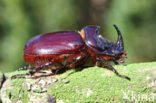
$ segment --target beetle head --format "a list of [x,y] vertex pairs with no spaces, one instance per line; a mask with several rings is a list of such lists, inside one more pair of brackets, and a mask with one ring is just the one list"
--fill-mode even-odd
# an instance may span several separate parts
[[118,34],[118,38],[116,43],[114,43],[110,41],[105,38],[100,34],[99,35],[99,31],[100,27],[98,26],[87,26],[82,29],[81,32],[79,32],[83,40],[89,49],[91,49],[93,52],[102,56],[110,56],[111,60],[116,60],[114,61],[119,60],[120,62],[124,62],[123,61],[126,56],[126,54],[124,50],[124,46],[122,37],[121,33],[116,25],[114,25],[115,28]]
[[116,30],[118,35],[118,39],[117,39],[116,43],[114,43],[102,37],[102,35],[100,35],[98,36],[102,42],[102,45],[99,46],[101,47],[106,44],[107,44],[108,49],[104,53],[104,54],[108,53],[106,54],[112,56],[114,61],[117,63],[118,63],[117,60],[121,63],[124,63],[124,58],[126,58],[126,52],[124,50],[124,45],[122,36],[120,31],[116,25],[114,23],[114,26]]

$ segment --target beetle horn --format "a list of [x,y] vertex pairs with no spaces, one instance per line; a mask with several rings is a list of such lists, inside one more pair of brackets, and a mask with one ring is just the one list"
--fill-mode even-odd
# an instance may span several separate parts
[[123,52],[124,48],[124,45],[122,36],[120,31],[116,25],[114,23],[113,27],[114,26],[118,34],[118,39],[116,43],[116,47],[117,45]]

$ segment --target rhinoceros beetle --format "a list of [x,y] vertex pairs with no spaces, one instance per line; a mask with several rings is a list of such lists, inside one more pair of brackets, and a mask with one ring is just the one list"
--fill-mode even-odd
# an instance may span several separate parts
[[114,72],[117,76],[130,80],[130,78],[129,77],[124,75],[120,75],[114,67],[107,62],[112,61],[116,64],[123,63],[126,56],[126,51],[125,53],[124,48],[123,39],[121,33],[116,25],[114,25],[115,28],[118,34],[118,38],[116,43],[114,43],[106,39],[100,34],[99,33],[99,26],[88,26],[84,27],[81,31],[68,31],[56,32],[48,33],[40,35],[37,36],[28,41],[24,49],[24,58],[25,62],[29,64],[29,65],[18,69],[18,70],[31,69],[28,73],[14,76],[14,77],[24,75],[22,76],[28,75],[32,75],[41,70],[44,68],[50,69],[52,72],[61,70],[66,69],[72,69],[79,66],[79,67],[88,66],[94,66],[96,65],[100,67],[105,67],[110,70]]

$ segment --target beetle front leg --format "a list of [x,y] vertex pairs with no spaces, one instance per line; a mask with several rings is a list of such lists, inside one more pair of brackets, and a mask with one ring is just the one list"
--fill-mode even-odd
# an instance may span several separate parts
[[18,74],[11,77],[11,79],[13,79],[21,77],[28,75],[32,75],[37,72],[48,66],[53,64],[53,62],[49,62],[49,63],[42,64],[41,66],[35,68],[27,73],[23,74]]
[[130,81],[131,79],[127,76],[119,74],[117,70],[111,65],[109,64],[104,60],[100,58],[96,58],[96,60],[102,62],[107,68],[108,69],[112,71],[118,76],[126,79]]

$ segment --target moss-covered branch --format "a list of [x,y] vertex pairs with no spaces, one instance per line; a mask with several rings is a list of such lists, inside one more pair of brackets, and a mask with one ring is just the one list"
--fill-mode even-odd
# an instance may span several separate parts
[[58,103],[92,103],[97,102],[95,103],[100,103],[107,102],[105,103],[114,102],[140,102],[138,101],[145,102],[154,102],[155,100],[155,93],[156,85],[155,81],[156,77],[156,63],[155,62],[151,63],[130,64],[126,66],[115,66],[115,67],[120,73],[128,76],[131,77],[131,81],[121,78],[117,76],[113,73],[105,69],[96,67],[87,68],[77,72],[74,71],[76,70],[70,70],[62,74],[53,76],[44,77],[36,79],[31,79],[30,77],[14,79],[12,81],[9,77],[18,73],[24,73],[28,71],[7,73],[5,74],[7,78],[3,85],[1,89],[1,96],[2,102],[7,103],[13,103],[11,102],[20,103],[26,103],[30,102],[37,103],[55,103],[55,101]]

